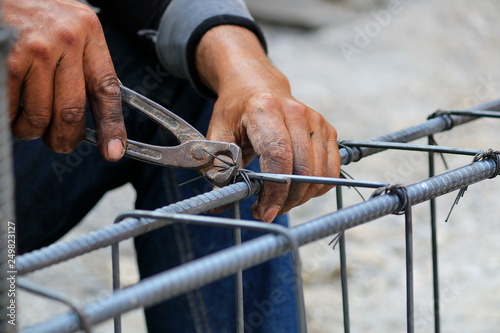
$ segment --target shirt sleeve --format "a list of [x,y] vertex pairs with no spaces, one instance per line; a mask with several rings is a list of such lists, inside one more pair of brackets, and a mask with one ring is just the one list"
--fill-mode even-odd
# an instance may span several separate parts
[[195,55],[196,47],[203,36],[209,29],[221,25],[236,25],[244,27],[255,33],[265,50],[266,44],[263,33],[250,14],[243,0],[145,0],[141,1],[123,0],[119,1],[111,0],[88,0],[93,5],[100,8],[101,15],[126,31],[137,35],[142,30],[151,30],[155,31],[153,38],[157,55],[160,62],[165,69],[177,77],[188,79],[199,92],[207,97],[215,98],[216,94],[203,84],[197,72],[195,62]]
[[266,50],[266,45],[263,33],[250,14],[243,0],[172,0],[161,19],[156,40],[156,50],[161,63],[175,75],[190,80],[197,90],[205,96],[215,97],[215,94],[202,83],[197,72],[195,64],[195,55],[196,47],[203,36],[208,30],[216,26],[230,24],[244,27],[254,32]]

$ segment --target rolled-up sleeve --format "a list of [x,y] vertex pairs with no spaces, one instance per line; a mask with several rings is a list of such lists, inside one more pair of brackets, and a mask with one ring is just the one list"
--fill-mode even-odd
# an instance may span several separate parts
[[154,38],[156,53],[162,66],[175,76],[189,80],[199,92],[208,97],[215,97],[214,93],[202,83],[196,69],[195,57],[196,47],[203,36],[209,29],[221,25],[235,25],[247,28],[256,34],[265,50],[266,44],[263,33],[250,14],[243,0],[149,0],[141,1],[123,0],[119,1],[111,0],[91,0],[90,3],[100,8],[103,16],[107,19],[112,21],[123,30],[136,35],[145,30],[149,30],[148,36],[151,36],[151,31],[155,31]]
[[256,34],[264,48],[266,48],[265,39],[262,32],[253,19],[242,0],[172,0],[162,17],[159,25],[156,43],[156,51],[163,66],[172,73],[179,77],[189,79],[198,91],[207,96],[214,97],[214,93],[203,85],[197,73],[195,62],[196,47],[203,36],[208,30],[216,26],[228,24],[242,26],[252,31]]

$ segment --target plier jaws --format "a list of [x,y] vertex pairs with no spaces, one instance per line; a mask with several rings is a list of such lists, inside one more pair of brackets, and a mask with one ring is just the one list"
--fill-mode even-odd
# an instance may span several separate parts
[[[127,139],[125,156],[149,163],[167,167],[195,169],[212,184],[220,187],[228,184],[238,172],[242,159],[241,150],[236,144],[216,141],[209,141],[191,125],[181,118],[167,109],[126,87],[120,85],[122,96],[122,101],[157,123],[169,131],[176,137],[180,144],[175,146],[160,146],[143,143]],[[98,141],[95,130],[86,128],[84,140],[96,145]]]

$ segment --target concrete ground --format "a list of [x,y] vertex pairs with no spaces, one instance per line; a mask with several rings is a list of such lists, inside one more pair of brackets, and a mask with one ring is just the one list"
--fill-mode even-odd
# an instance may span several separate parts
[[[261,0],[248,0],[250,7],[262,24],[269,43],[269,54],[273,61],[290,79],[295,97],[322,113],[338,129],[339,139],[368,139],[423,122],[436,109],[457,109],[500,99],[500,72],[497,68],[500,50],[500,3],[494,0],[472,1],[407,0],[381,1],[372,0],[334,1],[305,0],[284,6],[271,9]],[[443,222],[457,193],[450,194],[438,199],[438,230],[442,324],[442,332],[498,332],[500,325],[500,278],[500,225],[495,200],[498,196],[498,179],[492,179],[470,187],[453,212],[449,222]],[[404,222],[402,216],[390,216],[347,231],[347,245],[351,322],[351,332],[405,332]],[[342,332],[342,313],[337,250],[328,247],[329,237],[301,248],[309,332]],[[111,283],[109,253],[106,249],[31,275],[30,280],[55,289],[77,300],[81,305],[109,292]],[[430,238],[427,203],[414,207],[415,304],[416,332],[432,332],[432,306]],[[409,184],[427,178],[426,157],[420,153],[388,152],[366,158],[342,168],[355,178]],[[483,119],[435,136],[439,144],[471,148],[498,148],[498,121]],[[110,193],[67,238],[75,237],[111,223],[116,214],[133,206],[134,194],[129,186]],[[20,292],[20,319],[23,325],[39,321],[65,309]],[[330,193],[291,211],[292,224],[297,225],[335,210],[335,194]],[[134,283],[137,279],[132,250],[129,242],[122,246],[122,278],[125,285]],[[144,328],[140,310],[124,317],[124,332],[142,332]],[[446,157],[451,169],[470,163],[471,157]],[[344,190],[345,206],[362,201],[353,190]],[[98,328],[96,332],[111,332],[113,327],[108,322]],[[444,167],[438,163],[438,172],[445,172]],[[266,1],[271,7],[279,2]],[[372,191],[362,191],[368,197]]]

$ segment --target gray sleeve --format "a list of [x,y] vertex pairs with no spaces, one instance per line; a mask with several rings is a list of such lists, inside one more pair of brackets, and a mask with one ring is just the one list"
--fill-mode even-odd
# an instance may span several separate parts
[[172,74],[181,78],[189,79],[198,91],[208,97],[215,97],[214,93],[201,83],[196,70],[195,61],[195,54],[196,46],[207,31],[215,26],[228,24],[241,26],[247,28],[256,34],[264,48],[266,48],[265,40],[262,32],[251,16],[243,0],[172,0],[168,6],[161,19],[156,40],[156,51],[162,65]]

